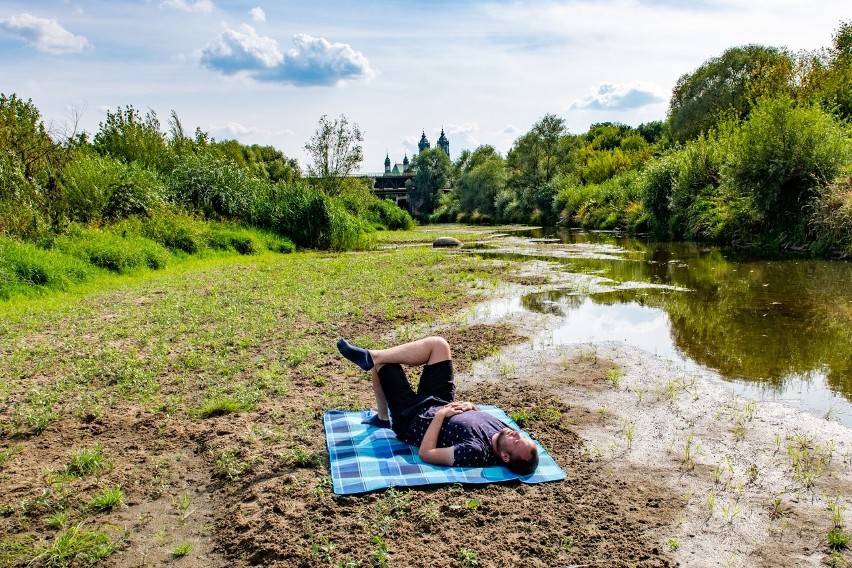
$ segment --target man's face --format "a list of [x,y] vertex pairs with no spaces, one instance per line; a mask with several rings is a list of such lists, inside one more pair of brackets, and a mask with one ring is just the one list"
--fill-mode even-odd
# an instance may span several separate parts
[[495,446],[498,452],[502,454],[504,453],[513,458],[525,459],[529,457],[535,445],[533,441],[521,435],[519,431],[514,430],[506,426],[498,435]]

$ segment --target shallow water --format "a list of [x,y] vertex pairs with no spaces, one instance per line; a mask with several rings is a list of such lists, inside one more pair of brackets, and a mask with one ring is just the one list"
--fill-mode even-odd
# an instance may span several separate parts
[[852,425],[852,263],[803,259],[763,259],[714,247],[684,243],[664,243],[634,238],[620,238],[608,233],[561,232],[553,235],[532,231],[520,235],[530,239],[555,238],[547,244],[534,243],[536,257],[548,256],[564,270],[602,276],[612,281],[607,292],[569,288],[532,294],[484,307],[493,314],[526,311],[558,315],[560,323],[533,341],[539,344],[622,342],[665,357],[716,370],[734,391],[757,400],[774,400]]

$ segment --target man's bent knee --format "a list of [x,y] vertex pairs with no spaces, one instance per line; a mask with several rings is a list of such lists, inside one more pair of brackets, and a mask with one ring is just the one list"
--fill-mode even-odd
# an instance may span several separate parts
[[436,336],[429,337],[431,351],[428,363],[433,364],[442,361],[451,360],[451,350],[448,342],[442,337]]

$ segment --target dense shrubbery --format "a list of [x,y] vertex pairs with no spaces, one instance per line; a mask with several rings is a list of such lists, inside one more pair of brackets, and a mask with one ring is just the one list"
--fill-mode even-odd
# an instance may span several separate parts
[[344,178],[340,183],[344,190],[333,196],[302,180],[297,163],[272,147],[246,146],[234,141],[215,142],[199,130],[192,139],[186,135],[177,117],[172,113],[169,136],[163,133],[153,110],[143,116],[130,106],[109,113],[90,143],[85,133],[53,141],[32,102],[0,94],[0,236],[3,240],[0,261],[0,297],[30,285],[59,289],[104,270],[120,273],[164,267],[173,257],[222,251],[250,255],[266,250],[291,253],[296,246],[344,251],[369,246],[374,230],[412,228],[412,218],[393,204],[377,200],[362,181]]
[[515,142],[505,159],[489,146],[463,152],[453,167],[454,189],[441,197],[430,221],[558,223],[571,226],[639,232],[649,231],[662,238],[710,241],[747,246],[761,245],[810,250],[819,254],[850,255],[849,171],[852,166],[852,133],[849,126],[852,74],[852,24],[842,23],[831,47],[816,53],[793,55],[782,49],[752,45],[730,49],[680,79],[672,96],[668,120],[632,127],[616,123],[594,124],[586,134],[568,135],[562,119],[548,114]]

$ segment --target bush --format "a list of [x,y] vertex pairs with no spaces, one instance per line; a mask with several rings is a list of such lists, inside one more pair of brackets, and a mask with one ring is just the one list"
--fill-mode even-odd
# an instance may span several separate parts
[[56,248],[65,253],[117,273],[124,273],[143,268],[158,269],[165,267],[168,257],[168,251],[156,242],[134,234],[119,235],[109,232],[72,226],[69,231],[56,240]]
[[839,177],[826,187],[819,190],[817,197],[813,200],[810,222],[811,233],[815,241],[815,246],[818,252],[836,254],[846,257],[852,257],[852,174],[847,174]]
[[170,174],[168,194],[172,201],[186,208],[191,212],[201,214],[208,218],[215,219],[228,218],[233,219],[248,220],[257,194],[265,184],[255,178],[251,177],[231,162],[204,154],[183,156]]
[[146,216],[165,203],[165,187],[155,172],[146,169],[135,163],[124,168],[107,202],[104,212],[104,218],[112,220],[122,219],[135,215],[142,215]]
[[40,204],[43,200],[38,189],[32,182],[28,181],[21,166],[13,163],[7,156],[0,154],[0,235],[23,238],[32,238],[44,230],[46,223],[43,217]]
[[411,216],[392,201],[385,199],[374,199],[368,204],[368,209],[371,219],[377,222],[384,227],[390,230],[409,230],[413,228],[415,224]]
[[141,235],[156,242],[173,251],[182,251],[189,254],[194,254],[204,248],[206,243],[204,236],[204,225],[187,213],[174,211],[168,208],[162,207],[153,212],[150,217],[146,218],[142,224]]
[[678,165],[676,159],[672,156],[665,156],[659,159],[650,161],[641,173],[637,183],[643,196],[644,209],[648,217],[648,224],[651,231],[658,236],[668,235],[670,229],[671,203],[673,188],[678,172]]
[[210,227],[207,237],[207,243],[211,248],[221,250],[232,250],[244,255],[257,254],[266,248],[262,240],[250,231],[244,228],[235,226],[217,224]]
[[100,156],[94,153],[81,150],[75,153],[65,166],[60,177],[64,192],[65,209],[70,220],[82,223],[96,223],[102,220],[115,188],[119,185],[126,166],[116,159]]
[[43,250],[31,244],[0,237],[0,298],[7,299],[15,293],[26,293],[36,287],[64,290],[71,284],[81,282],[93,275],[95,270],[78,259],[56,251]]
[[328,250],[348,250],[366,247],[370,243],[367,234],[371,229],[366,223],[350,214],[342,203],[328,196],[318,189],[299,183],[300,184],[268,186],[256,199],[252,216],[253,223],[259,227],[266,228],[289,238],[298,246]]
[[764,224],[763,231],[776,232],[799,230],[804,224],[803,207],[818,194],[818,188],[837,176],[841,167],[852,159],[852,148],[844,130],[831,115],[816,107],[796,107],[793,101],[786,97],[759,100],[747,121],[731,135],[730,146],[725,153],[725,163],[721,173],[726,184],[750,196]]

